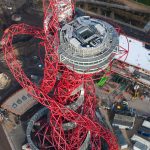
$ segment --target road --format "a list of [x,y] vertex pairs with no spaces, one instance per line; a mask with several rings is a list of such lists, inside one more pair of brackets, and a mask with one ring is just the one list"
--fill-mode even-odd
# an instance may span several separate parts
[[145,100],[142,101],[141,99],[135,99],[137,100],[129,101],[128,100],[129,106],[130,107],[136,109],[138,113],[139,114],[143,115],[148,116],[150,115],[150,104],[148,99],[147,101]]
[[[146,13],[150,13],[150,6],[147,6],[140,3],[138,3],[132,0],[111,0],[115,2],[115,3],[106,2],[102,1],[98,0],[100,1],[94,0],[77,0],[77,2],[84,3],[96,3],[94,4],[101,6],[99,5],[104,6],[115,8],[126,10],[129,11],[127,10],[132,10],[137,12]],[[116,3],[117,2],[119,3]]]
[[136,2],[132,0],[113,0],[114,2],[118,1],[117,2],[124,4],[129,7],[133,9],[134,10],[139,11],[145,13],[150,13],[150,6],[147,6],[140,3]]
[[11,150],[11,148],[8,141],[3,129],[1,125],[0,126],[0,150]]

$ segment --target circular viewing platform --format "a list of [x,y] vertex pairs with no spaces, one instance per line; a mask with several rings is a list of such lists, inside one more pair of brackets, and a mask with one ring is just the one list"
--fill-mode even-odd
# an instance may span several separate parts
[[99,72],[99,71],[107,68],[110,63],[114,58],[115,54],[118,52],[118,48],[119,42],[118,35],[115,29],[109,24],[101,20],[95,19],[93,19],[88,16],[82,16],[84,17],[79,17],[69,23],[64,25],[61,29],[60,32],[60,45],[58,53],[59,53],[60,61],[64,64],[70,69],[77,72],[82,74],[83,73],[87,74]]

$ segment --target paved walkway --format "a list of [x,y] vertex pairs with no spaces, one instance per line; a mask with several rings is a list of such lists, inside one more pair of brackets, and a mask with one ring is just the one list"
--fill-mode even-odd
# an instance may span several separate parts
[[2,126],[0,124],[0,150],[12,150],[10,146],[7,138],[4,131]]
[[123,4],[124,4],[130,8],[130,9],[138,11],[145,13],[150,13],[150,6],[147,6],[140,3],[136,2],[132,0],[115,0],[116,3],[116,1]]
[[[7,138],[8,138],[11,145],[11,148],[14,150],[21,150],[21,148],[25,140],[26,135],[25,134],[25,130],[24,132],[23,126],[20,122],[20,124],[16,124],[15,120],[15,116],[14,115],[10,113],[9,115],[9,119],[4,121],[3,126],[5,129],[6,135],[7,133]],[[1,149],[4,150],[6,149]]]
[[138,112],[142,115],[142,114],[148,116],[150,115],[150,101],[143,100],[137,99],[136,100],[128,101],[129,105],[129,107],[135,108],[137,111]]
[[109,119],[107,110],[101,109],[100,110],[101,112],[104,117],[107,124],[110,130],[113,131],[113,129],[110,123],[110,119]]

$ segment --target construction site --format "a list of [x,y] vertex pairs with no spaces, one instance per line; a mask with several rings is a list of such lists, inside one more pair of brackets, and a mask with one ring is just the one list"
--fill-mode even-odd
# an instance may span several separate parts
[[0,150],[149,150],[150,148],[150,77],[150,5],[148,1],[120,0],[63,0],[1,0],[0,3],[0,105]]

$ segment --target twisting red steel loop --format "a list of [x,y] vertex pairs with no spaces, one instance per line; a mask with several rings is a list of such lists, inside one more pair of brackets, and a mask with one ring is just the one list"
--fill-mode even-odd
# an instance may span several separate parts
[[[44,133],[37,132],[36,135],[40,136],[44,134],[43,139],[40,140],[41,146],[39,146],[39,149],[47,149],[46,140],[50,142],[54,149],[61,150],[70,150],[85,149],[90,145],[92,150],[101,150],[101,138],[105,140],[110,150],[118,150],[118,146],[117,141],[114,135],[108,129],[96,122],[95,116],[96,98],[94,83],[91,75],[79,74],[75,72],[70,70],[64,65],[59,61],[58,53],[59,43],[59,37],[60,21],[63,17],[64,10],[59,8],[60,5],[67,6],[71,5],[72,11],[72,16],[68,15],[64,21],[70,21],[72,17],[74,10],[74,2],[71,0],[50,0],[48,6],[45,1],[43,1],[44,17],[44,29],[39,29],[39,28],[24,24],[19,24],[10,26],[4,33],[2,40],[3,50],[5,57],[6,62],[14,76],[21,86],[26,89],[28,93],[32,95],[37,101],[46,107],[50,110],[50,118],[49,123],[44,123],[41,127],[42,131],[44,127]],[[22,34],[27,34],[31,35],[36,38],[43,40],[43,45],[45,49],[44,68],[44,76],[40,86],[38,87],[33,83],[29,79],[24,72],[16,57],[12,43],[13,37]],[[57,78],[59,78],[57,85],[54,90],[54,95],[52,98],[47,95],[53,88],[56,83]],[[68,122],[71,127],[66,128]]]

